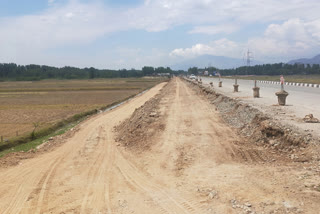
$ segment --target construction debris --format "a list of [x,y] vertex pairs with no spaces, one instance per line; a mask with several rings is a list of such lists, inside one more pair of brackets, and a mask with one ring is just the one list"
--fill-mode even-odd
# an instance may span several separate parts
[[320,122],[319,119],[316,118],[312,115],[314,114],[310,114],[308,115],[307,115],[303,118],[304,122],[309,123],[319,123]]

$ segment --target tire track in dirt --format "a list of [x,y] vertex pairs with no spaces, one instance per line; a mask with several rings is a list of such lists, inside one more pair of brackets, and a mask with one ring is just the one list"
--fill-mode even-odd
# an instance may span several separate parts
[[[35,213],[43,213],[43,210],[46,210],[48,203],[47,197],[49,192],[52,180],[53,179],[56,172],[57,168],[61,162],[62,162],[63,158],[58,158],[57,160],[53,161],[53,163],[49,168],[46,173],[41,180],[38,186],[42,186],[40,188],[41,190],[39,194],[38,193],[37,206],[36,204],[37,209],[36,209]],[[43,183],[41,182],[43,179]]]
[[[178,191],[164,190],[169,188],[166,185],[159,182],[149,176],[146,176],[144,172],[138,169],[131,163],[130,159],[126,159],[126,152],[123,152],[121,162],[118,166],[118,169],[122,175],[127,181],[129,183],[142,192],[152,198],[156,206],[160,206],[163,213],[170,213],[174,212],[179,213],[206,213],[203,206],[191,199],[187,199],[184,194],[180,194]],[[180,173],[182,168],[179,168],[179,163],[183,163],[183,152],[185,151],[180,149],[184,147],[184,143],[180,136],[179,132],[184,129],[183,124],[184,119],[182,109],[184,108],[182,99],[186,99],[185,96],[184,88],[181,87],[180,82],[175,79],[170,83],[173,90],[169,90],[166,99],[170,100],[171,107],[167,111],[170,116],[168,119],[170,124],[175,124],[165,129],[166,133],[157,147],[162,148],[159,150],[166,150],[170,151],[167,155],[167,159],[176,159],[177,163],[175,163],[176,171]],[[117,157],[121,157],[120,153]]]
[[163,212],[168,213],[176,212],[177,213],[189,213],[189,210],[195,211],[191,207],[187,206],[184,206],[178,202],[170,195],[163,190],[163,188],[151,182],[150,183],[150,178],[147,178],[140,174],[123,156],[119,153],[116,158],[117,165],[118,169],[125,180],[134,186],[142,192],[143,192],[153,199],[156,204],[161,207]]
[[[69,211],[78,213],[81,209],[81,205],[84,211],[91,210],[104,213],[105,212],[112,213],[113,208],[110,187],[114,192],[116,188],[110,181],[116,182],[117,178],[113,176],[115,154],[115,144],[112,133],[114,126],[122,120],[129,116],[132,112],[158,93],[165,83],[162,83],[149,90],[148,92],[133,99],[116,109],[96,116],[80,124],[77,134],[67,139],[65,143],[58,146],[47,153],[36,155],[33,159],[21,160],[21,164],[7,168],[0,168],[0,179],[4,181],[0,187],[0,207],[0,213],[24,213],[47,212],[57,213]],[[99,126],[103,126],[103,130],[99,133]],[[96,143],[98,139],[94,136],[100,137],[100,142]]]
[[181,192],[173,191],[167,191],[168,187],[155,181],[156,180],[148,176],[132,164],[131,161],[127,160],[124,154],[119,151],[116,157],[116,162],[117,168],[126,181],[145,194],[152,198],[155,205],[160,207],[163,213],[170,213],[174,212],[179,213],[205,213],[204,207],[197,203],[189,197],[188,200],[184,194],[183,198]]
[[[93,196],[91,201],[88,202],[92,203],[95,202],[95,205],[93,210],[91,211],[94,213],[98,213],[104,210],[104,207],[105,207],[108,212],[106,213],[112,213],[110,197],[110,184],[111,172],[113,168],[114,158],[114,143],[111,138],[109,133],[105,130],[103,130],[103,136],[102,138],[103,142],[103,147],[101,150],[103,154],[104,152],[103,159],[103,163],[97,175],[96,182],[100,184],[103,184],[103,188],[101,188],[95,189]],[[99,210],[102,208],[103,210]]]
[[[20,184],[14,195],[5,210],[3,210],[3,212],[4,214],[9,213],[7,214],[18,212],[20,212],[21,208],[19,210],[19,205],[25,201],[28,197],[29,196],[25,195],[22,198],[21,196],[23,193],[24,185],[22,184]],[[15,210],[17,211],[12,211]]]
[[87,205],[93,202],[96,196],[95,193],[95,186],[100,178],[101,176],[101,172],[103,169],[105,157],[104,150],[104,146],[102,146],[102,149],[98,147],[102,144],[106,144],[103,141],[104,138],[103,133],[103,128],[99,126],[98,143],[96,147],[100,149],[98,155],[95,155],[96,159],[91,166],[89,171],[88,174],[86,191],[82,201],[81,206],[80,212],[83,213],[89,212],[85,209],[89,206]]
[[[13,197],[11,202],[3,212],[4,213],[20,213],[23,208],[24,207],[20,204],[24,204],[27,202],[32,200],[33,207],[39,207],[36,205],[43,202],[44,194],[50,182],[50,178],[53,173],[57,168],[57,167],[63,158],[62,156],[62,158],[58,158],[53,161],[50,163],[48,168],[43,170],[39,171],[39,174],[43,174],[41,178],[40,178],[38,182],[33,189],[30,194],[24,190],[29,189],[31,188],[27,185],[34,182],[36,182],[36,179],[27,175],[31,173],[30,169],[22,170],[21,175],[24,181],[20,184],[18,189],[16,193]],[[38,211],[34,213],[40,213],[40,210],[36,210]],[[33,167],[37,168],[37,164]],[[36,198],[33,197],[36,196]]]

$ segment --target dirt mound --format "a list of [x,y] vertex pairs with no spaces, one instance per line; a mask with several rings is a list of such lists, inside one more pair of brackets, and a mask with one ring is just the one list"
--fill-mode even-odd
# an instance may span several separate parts
[[154,139],[157,134],[162,132],[158,132],[165,129],[165,125],[163,117],[159,109],[159,104],[161,100],[166,94],[168,89],[168,85],[159,91],[161,92],[149,100],[142,106],[136,109],[135,110],[131,117],[122,122],[122,123],[114,128],[117,133],[115,140],[121,145],[133,150],[140,152],[148,150],[155,140]]
[[315,154],[315,149],[309,149],[309,147],[319,144],[318,140],[314,138],[309,134],[305,133],[304,131],[292,126],[286,126],[270,118],[255,108],[240,101],[215,92],[212,88],[203,86],[192,81],[186,80],[193,89],[199,94],[205,95],[221,114],[221,117],[230,125],[238,129],[239,133],[243,136],[246,137],[251,144],[257,145],[265,149],[271,149],[272,153],[277,153],[278,159],[292,159],[297,162],[308,162],[319,157],[319,154]]

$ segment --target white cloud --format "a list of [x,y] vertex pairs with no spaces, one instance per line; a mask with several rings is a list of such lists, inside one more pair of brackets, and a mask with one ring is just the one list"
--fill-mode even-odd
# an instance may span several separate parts
[[[163,31],[178,26],[191,26],[189,33],[214,35],[223,34],[234,34],[245,26],[254,28],[258,25],[266,25],[272,23],[283,23],[269,25],[264,34],[253,37],[243,34],[242,38],[248,37],[248,41],[232,41],[225,35],[206,45],[200,39],[194,46],[187,48],[177,48],[171,52],[171,56],[182,56],[189,57],[201,54],[211,54],[238,57],[247,45],[261,58],[269,55],[280,56],[285,55],[289,56],[320,51],[319,44],[320,37],[319,0],[280,0],[226,0],[222,1],[214,0],[146,0],[140,5],[130,8],[112,8],[102,3],[104,1],[86,1],[89,3],[82,3],[78,0],[68,0],[66,4],[55,0],[48,0],[48,4],[53,6],[42,12],[34,14],[15,17],[0,18],[0,60],[22,63],[31,63],[31,60],[44,59],[43,53],[49,48],[80,46],[93,42],[111,33],[139,29],[151,32]],[[143,60],[157,62],[158,53],[153,52],[154,56],[140,54],[138,59]],[[122,59],[135,59],[133,55],[127,54]]]
[[[173,1],[169,0],[147,0],[142,6],[129,10],[130,18],[130,25],[135,28],[143,29],[149,31],[162,31],[173,27],[179,25],[189,24],[198,26],[190,32],[198,33],[213,34],[226,32],[227,33],[233,32],[237,29],[230,26],[236,26],[239,28],[246,25],[254,23],[267,23],[277,21],[282,21],[287,20],[293,17],[297,17],[309,21],[313,20],[319,17],[318,12],[318,8],[320,8],[320,2],[317,0],[310,0],[307,2],[300,0],[270,0],[266,1],[260,0],[226,0],[222,1],[214,0],[177,0]],[[222,25],[230,25],[224,27]],[[217,26],[215,27],[208,27],[210,26]]]
[[241,53],[243,49],[243,45],[237,43],[224,38],[217,40],[213,41],[209,44],[197,44],[193,46],[190,48],[186,48],[174,49],[170,54],[170,56],[180,56],[188,58],[191,58],[196,56],[208,54],[213,55],[220,56],[239,57],[239,54],[241,57]]
[[68,12],[68,13],[64,15],[68,18],[71,18],[75,15],[71,12]]
[[21,63],[28,63],[27,58],[29,58],[28,53],[33,53],[35,58],[48,48],[54,48],[68,46],[81,45],[88,44],[109,33],[127,29],[127,24],[122,20],[115,20],[120,13],[115,10],[111,11],[98,4],[82,4],[76,1],[70,1],[67,5],[50,8],[42,13],[34,15],[28,15],[10,18],[4,18],[0,19],[0,59],[4,61],[9,61]]
[[306,22],[299,19],[290,19],[281,24],[273,24],[269,25],[265,32],[263,37],[258,37],[249,39],[248,44],[250,47],[254,48],[259,57],[263,58],[267,57],[268,58],[275,57],[273,58],[281,57],[290,59],[297,56],[317,54],[319,52],[320,42],[320,28],[318,23],[320,23],[320,19],[310,22]]
[[245,49],[248,48],[253,52],[256,60],[274,62],[284,60],[284,61],[301,56],[311,56],[319,53],[320,49],[320,19],[314,20],[310,22],[303,21],[299,19],[290,19],[280,24],[270,24],[266,29],[262,36],[258,37],[249,38],[248,41],[238,42],[231,41],[226,38],[214,41],[208,44],[197,44],[189,48],[182,48],[174,49],[170,54],[170,56],[180,56],[188,58],[200,55],[207,54],[232,57],[241,58]]
[[222,25],[206,26],[197,26],[192,29],[192,30],[188,32],[192,34],[200,33],[212,35],[223,33],[228,34],[230,34],[236,31],[239,27],[235,25],[231,24],[224,24],[226,25]]

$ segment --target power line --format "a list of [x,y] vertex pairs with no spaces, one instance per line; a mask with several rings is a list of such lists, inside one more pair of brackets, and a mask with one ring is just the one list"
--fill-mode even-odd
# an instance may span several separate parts
[[249,48],[245,54],[246,61],[248,68],[250,66],[252,61],[253,61],[253,54],[254,53],[250,52]]

